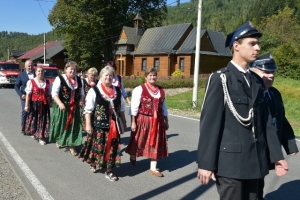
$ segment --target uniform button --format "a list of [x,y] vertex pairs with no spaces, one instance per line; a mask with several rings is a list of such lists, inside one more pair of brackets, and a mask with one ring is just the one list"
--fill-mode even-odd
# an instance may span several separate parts
[[227,147],[222,148],[225,150],[226,148]]
[[241,102],[241,99],[238,99],[239,102]]

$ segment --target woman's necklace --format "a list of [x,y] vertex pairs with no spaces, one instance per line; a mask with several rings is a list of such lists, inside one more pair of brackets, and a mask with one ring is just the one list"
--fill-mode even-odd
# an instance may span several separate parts
[[88,78],[88,84],[92,87],[96,86],[95,85],[95,84],[94,80],[92,80]]
[[101,87],[104,93],[110,98],[114,98],[115,96],[114,90],[112,86],[108,88],[111,90],[108,91],[105,86],[101,83]]
[[157,86],[156,85],[154,86],[150,85],[147,81],[146,84],[146,85],[148,89],[153,95],[157,95],[159,90]]
[[77,82],[73,77],[72,79],[67,76],[66,76],[68,81],[71,86],[75,89],[75,87],[77,86]]

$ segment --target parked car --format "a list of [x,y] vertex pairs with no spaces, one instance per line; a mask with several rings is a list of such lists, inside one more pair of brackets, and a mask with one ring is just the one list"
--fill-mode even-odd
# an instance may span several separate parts
[[0,88],[3,87],[9,86],[13,86],[15,83],[18,76],[21,72],[20,70],[20,66],[18,62],[7,60],[9,61],[0,61]]
[[53,83],[55,78],[59,75],[59,71],[56,64],[45,64],[39,63],[34,63],[33,65],[35,70],[37,66],[42,66],[44,70],[44,77],[52,83]]

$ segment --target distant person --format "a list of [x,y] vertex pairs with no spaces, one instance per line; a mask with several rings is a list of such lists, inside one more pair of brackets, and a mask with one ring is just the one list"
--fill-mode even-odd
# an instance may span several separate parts
[[[106,169],[105,177],[111,181],[117,181],[118,177],[112,171],[113,167],[119,167],[121,163],[120,146],[120,134],[122,134],[117,125],[118,122],[117,117],[125,124],[125,117],[124,112],[125,106],[125,102],[121,95],[121,92],[119,88],[112,85],[114,74],[113,67],[107,66],[100,71],[100,81],[98,85],[90,89],[86,97],[86,102],[84,110],[86,121],[86,132],[88,133],[87,138],[80,153],[79,158],[83,158],[83,160],[90,164],[90,168],[92,172],[96,172],[96,168],[102,169]],[[120,128],[125,129],[125,126]]]
[[[122,77],[119,75],[115,74],[113,81],[112,85],[113,84],[115,86],[120,88],[122,93],[123,98],[126,100],[129,105],[130,105],[130,100],[128,96],[126,90],[125,92],[124,83],[122,81]],[[113,67],[116,72],[116,65],[113,61],[109,61],[107,64],[107,66],[109,66]]]
[[[98,72],[96,68],[92,68],[88,69],[87,73],[87,77],[82,79],[83,83],[84,93],[85,98],[87,94],[90,89],[91,88],[97,85],[98,81],[96,78],[97,78],[98,74]],[[85,117],[83,113],[82,123],[83,121],[83,130],[85,130]]]
[[[239,27],[231,33],[227,35],[225,46],[230,48],[232,52],[232,59],[227,66],[212,74],[207,83],[206,90],[206,97],[204,100],[200,120],[200,137],[198,147],[198,178],[202,184],[208,184],[211,178],[216,181],[217,190],[221,199],[236,200],[256,200],[258,197],[258,187],[261,180],[269,173],[268,160],[276,164],[276,172],[279,177],[287,173],[288,167],[282,153],[280,143],[275,128],[271,123],[271,119],[266,122],[268,112],[264,103],[264,88],[262,79],[254,73],[249,71],[248,67],[251,62],[255,61],[260,50],[259,39],[262,34],[248,22]],[[268,148],[270,155],[267,154],[266,148]]]
[[[253,62],[250,66],[252,71],[259,75],[263,79],[265,87],[265,99],[268,105],[272,118],[272,124],[276,127],[279,139],[280,139],[281,143],[285,150],[287,155],[296,155],[299,150],[296,143],[294,132],[290,124],[285,116],[285,111],[283,101],[280,92],[276,88],[272,86],[275,78],[275,74],[274,73],[277,69],[276,64],[271,54],[267,53],[257,58],[257,60]],[[259,186],[260,191],[258,200],[263,200],[264,179],[263,178],[260,187]],[[270,165],[270,169],[274,169],[274,165]]]
[[53,83],[52,90],[52,97],[54,101],[53,103],[51,115],[50,133],[49,140],[51,142],[56,142],[56,147],[60,149],[63,146],[68,146],[70,151],[73,156],[77,156],[78,154],[75,147],[82,144],[82,125],[80,109],[84,103],[84,94],[83,85],[80,77],[76,76],[77,67],[77,63],[73,61],[69,61],[65,66],[65,74],[60,75],[56,77]]
[[21,116],[21,133],[25,135],[26,135],[25,131],[24,130],[24,125],[27,113],[24,109],[25,105],[26,94],[25,90],[28,80],[34,78],[34,74],[32,71],[32,62],[30,59],[25,61],[25,70],[18,75],[16,82],[14,87],[21,100],[22,115]]
[[149,172],[156,177],[163,177],[163,175],[157,168],[157,160],[168,156],[166,132],[169,128],[168,119],[168,112],[165,99],[165,93],[164,89],[156,84],[157,76],[157,72],[155,68],[150,68],[145,71],[145,75],[146,83],[142,84],[134,89],[132,93],[131,110],[132,119],[131,128],[131,134],[129,143],[126,149],[126,153],[130,154],[130,161],[132,165],[136,165],[136,157],[144,156],[151,159]]
[[24,130],[27,135],[31,135],[33,139],[38,140],[41,145],[46,145],[49,136],[50,120],[50,107],[52,103],[51,92],[51,83],[44,78],[44,70],[42,66],[36,66],[35,73],[36,77],[28,81],[25,91],[26,91],[26,95],[25,110],[27,114],[26,120],[24,124]]

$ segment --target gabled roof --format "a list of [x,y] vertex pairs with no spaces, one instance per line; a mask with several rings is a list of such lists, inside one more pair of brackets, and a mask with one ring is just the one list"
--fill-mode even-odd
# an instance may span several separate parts
[[[62,47],[63,41],[51,41],[46,43],[46,59],[50,59],[55,55],[64,50],[63,45]],[[44,56],[44,44],[42,44],[28,51],[24,54],[21,56],[17,58],[19,59],[30,59],[34,60],[40,58]]]
[[136,46],[137,45],[139,41],[142,36],[137,34],[137,28],[133,27],[131,27],[123,26],[123,29],[127,38],[128,39],[121,39],[115,44],[132,44]]
[[192,25],[191,23],[184,23],[186,24],[181,24],[165,26],[161,27],[150,28],[146,30],[141,39],[137,48],[137,49],[132,53],[136,55],[147,54],[167,54],[172,53],[178,49],[174,49],[178,43],[187,32]]
[[[225,38],[223,34],[223,33],[215,31],[208,30],[202,29],[200,33],[200,39],[207,32],[210,41],[215,52],[205,51],[200,51],[200,54],[202,54],[217,55],[222,56],[232,56],[230,51],[228,47],[226,49],[225,46]],[[196,45],[196,40],[197,28],[195,27],[190,33],[182,45],[176,52],[176,54],[193,54],[195,53]]]

